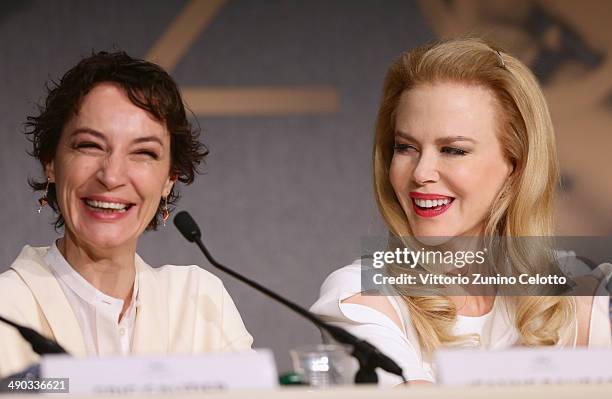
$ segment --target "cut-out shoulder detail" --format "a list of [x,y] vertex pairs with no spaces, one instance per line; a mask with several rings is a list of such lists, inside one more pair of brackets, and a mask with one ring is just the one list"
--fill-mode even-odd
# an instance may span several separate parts
[[592,309],[594,297],[590,296],[575,296],[576,310],[576,318],[578,327],[577,330],[576,346],[588,346],[589,341],[591,317],[592,313]]
[[[362,263],[358,260],[352,264],[335,271],[327,277],[321,287],[320,298],[310,307],[312,311],[327,322],[345,328],[356,336],[367,340],[396,361],[404,371],[407,378],[412,381],[419,380],[435,382],[435,371],[430,357],[421,350],[419,338],[412,320],[409,307],[399,295],[370,296],[362,290]],[[516,346],[520,341],[520,335],[514,324],[513,311],[513,303],[503,297],[497,297],[492,311],[487,316],[478,318],[458,317],[452,332],[457,335],[478,334],[480,339],[464,343],[466,347],[475,347],[486,350],[504,350]],[[612,344],[610,330],[608,297],[599,292],[594,300],[587,291],[587,296],[577,299],[585,305],[580,314],[586,314],[587,323],[580,323],[588,328],[582,335],[587,337],[588,347],[610,348]],[[560,332],[559,347],[573,348],[576,344],[577,330],[577,320],[573,318]],[[380,383],[384,386],[396,386],[402,382],[399,377],[379,370]],[[612,264],[601,264],[598,269],[604,277],[612,276]],[[594,284],[602,278],[591,278]]]
[[366,306],[382,313],[389,318],[399,327],[401,331],[404,331],[404,327],[398,314],[386,296],[365,296],[359,293],[340,301],[344,303],[356,304]]
[[[594,297],[589,295],[590,296],[575,296],[577,329],[576,346],[588,346],[589,342],[591,320]],[[580,276],[573,279],[576,282],[590,293],[595,294],[598,286],[600,282],[593,275],[588,275],[584,276]]]

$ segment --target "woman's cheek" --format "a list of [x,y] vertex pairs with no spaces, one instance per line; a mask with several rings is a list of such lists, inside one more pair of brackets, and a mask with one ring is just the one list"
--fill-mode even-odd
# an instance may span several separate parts
[[440,173],[441,180],[444,180],[444,183],[455,197],[461,197],[472,193],[487,184],[487,182],[482,180],[478,174],[479,173],[478,168],[475,168],[468,164],[456,164],[451,167],[448,167],[446,171]]
[[409,184],[411,173],[411,167],[409,161],[400,157],[394,156],[391,163],[390,168],[389,175],[389,179],[396,193],[396,195],[401,196],[406,190]]
[[479,160],[461,165],[457,165],[448,176],[449,187],[458,198],[462,200],[460,203],[463,210],[474,212],[473,217],[478,218],[484,215],[488,210],[504,182],[504,175],[500,171],[499,164]]

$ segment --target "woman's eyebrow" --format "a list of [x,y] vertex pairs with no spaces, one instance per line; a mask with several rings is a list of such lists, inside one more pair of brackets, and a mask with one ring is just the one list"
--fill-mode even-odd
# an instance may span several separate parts
[[[75,136],[79,134],[88,134],[98,138],[102,140],[106,141],[106,138],[104,134],[91,128],[83,127],[75,129],[70,136]],[[163,146],[163,142],[159,137],[152,135],[146,136],[137,138],[132,141],[134,144],[150,142],[155,142]]]
[[133,143],[138,144],[138,143],[155,142],[162,146],[163,147],[164,145],[162,141],[159,137],[155,136],[146,136],[144,137],[140,137],[133,140]]
[[402,131],[396,130],[395,135],[398,136],[399,136],[405,139],[413,141],[417,141],[411,134]]
[[79,127],[81,128],[77,128],[72,132],[71,136],[75,136],[81,134],[89,134],[98,138],[102,140],[106,141],[106,137],[100,132],[90,128],[84,127]]
[[474,139],[469,137],[458,135],[456,136],[447,136],[438,138],[434,141],[439,144],[444,144],[448,143],[466,141],[474,143],[478,142]]
[[[477,143],[477,140],[466,136],[458,135],[453,135],[449,136],[439,137],[435,139],[436,144],[446,144],[454,142],[466,141],[474,143]],[[418,141],[414,136],[407,132],[397,130],[395,133],[395,135],[411,141],[418,142]]]

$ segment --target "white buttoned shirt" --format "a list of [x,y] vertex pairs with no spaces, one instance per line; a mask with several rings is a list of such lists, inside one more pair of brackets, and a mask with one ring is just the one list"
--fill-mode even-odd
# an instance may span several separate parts
[[131,352],[132,341],[137,309],[138,287],[138,274],[136,275],[132,297],[130,305],[120,320],[119,319],[125,300],[112,297],[103,293],[91,284],[68,263],[54,243],[49,249],[45,257],[46,261],[64,293],[75,315],[81,330],[88,355],[115,355],[119,354],[126,355]]
[[[235,305],[220,279],[196,265],[168,265],[152,268],[137,253],[135,257],[136,279],[137,285],[134,290],[135,304],[135,322],[133,316],[124,315],[128,328],[124,331],[132,342],[125,345],[131,354],[153,355],[174,354],[198,354],[212,352],[250,350],[253,339],[246,329]],[[62,289],[62,282],[53,272],[58,263],[46,259],[52,247],[33,247],[26,245],[7,271],[0,273],[0,315],[31,328],[56,341],[75,357],[85,357],[98,352],[97,346],[101,347],[100,353],[108,352],[108,346],[117,348],[115,354],[121,354],[122,340],[115,335],[119,324],[117,320],[121,306],[121,301],[115,308],[114,315],[100,318],[109,321],[110,328],[102,328],[93,322],[92,311],[84,311],[70,299],[70,290]],[[0,324],[0,378],[16,373],[37,362],[41,359],[13,327]]]

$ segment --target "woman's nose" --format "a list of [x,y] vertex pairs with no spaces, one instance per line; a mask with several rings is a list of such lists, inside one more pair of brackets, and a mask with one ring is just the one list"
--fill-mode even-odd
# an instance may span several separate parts
[[124,184],[127,178],[127,159],[126,159],[118,154],[110,154],[104,158],[97,173],[98,180],[109,190],[111,190]]
[[436,154],[428,152],[421,152],[416,165],[413,171],[413,180],[419,185],[423,185],[429,183],[437,182],[439,180],[438,161]]

